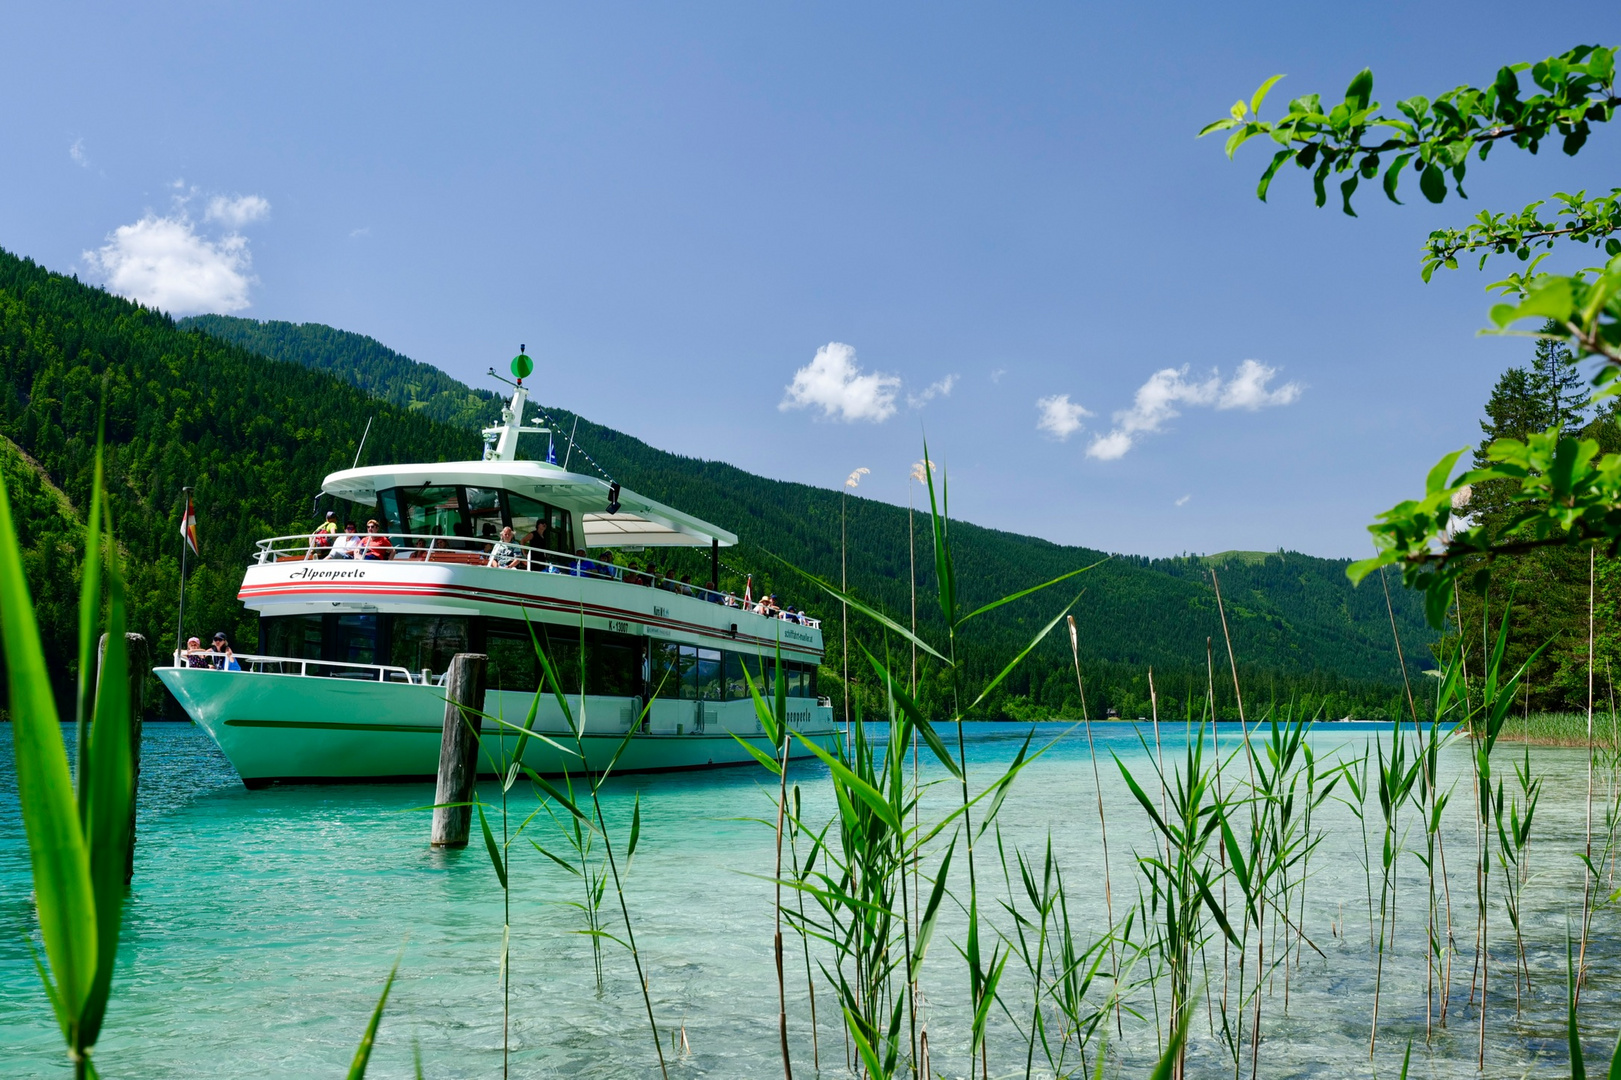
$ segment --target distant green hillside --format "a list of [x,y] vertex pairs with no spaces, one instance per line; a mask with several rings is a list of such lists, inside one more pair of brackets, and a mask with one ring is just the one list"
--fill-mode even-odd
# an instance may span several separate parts
[[[1206,638],[1222,639],[1208,568],[1218,568],[1237,653],[1259,695],[1335,695],[1326,705],[1334,711],[1384,708],[1399,678],[1382,591],[1352,588],[1343,576],[1347,563],[1293,553],[1227,552],[1219,555],[1156,560],[1116,555],[1061,598],[1058,591],[1001,609],[988,618],[966,663],[984,674],[1013,652],[1083,585],[1087,591],[1076,609],[1085,666],[1107,687],[1102,699],[1130,715],[1146,709],[1146,669],[1154,666],[1162,706],[1205,684]],[[758,477],[726,464],[675,455],[579,416],[577,443],[620,482],[737,531],[742,543],[725,555],[728,566],[825,614],[829,608],[764,554],[771,551],[831,580],[838,578],[840,492]],[[383,401],[473,428],[493,420],[499,400],[362,336],[315,324],[270,323],[208,315],[180,323],[269,356],[348,379]],[[978,604],[1106,557],[1102,553],[954,521],[951,535],[965,604]],[[851,587],[899,614],[909,610],[906,509],[854,496],[848,502]],[[1007,710],[1074,707],[1075,685],[1065,635],[1059,634],[1009,682]],[[1424,665],[1428,632],[1417,599],[1397,590],[1397,617],[1414,671]],[[926,628],[938,630],[927,522],[919,518],[919,612]],[[560,430],[567,431],[577,418],[566,410],[547,408]],[[367,450],[368,461],[388,460],[384,451]]]

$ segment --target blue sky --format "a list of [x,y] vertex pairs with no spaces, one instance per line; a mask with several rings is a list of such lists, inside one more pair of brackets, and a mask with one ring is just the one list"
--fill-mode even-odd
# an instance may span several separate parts
[[1229,161],[1196,131],[1271,74],[1285,72],[1270,112],[1305,91],[1338,96],[1356,69],[1372,65],[1379,101],[1490,79],[1498,65],[1621,37],[1621,11],[1595,5],[1408,4],[1404,5],[521,5],[464,12],[451,5],[153,5],[139,9],[32,4],[11,13],[1,45],[0,246],[172,308],[325,323],[363,333],[476,384],[525,342],[539,360],[537,395],[669,449],[829,488],[866,466],[859,493],[901,503],[924,437],[951,477],[953,512],[983,524],[1116,551],[1150,554],[1286,547],[1334,557],[1366,554],[1368,520],[1417,488],[1436,457],[1476,439],[1481,405],[1500,371],[1529,353],[1525,343],[1480,339],[1492,267],[1419,281],[1417,253],[1427,230],[1573,188],[1605,190],[1621,181],[1621,131],[1600,129],[1581,157],[1499,155],[1470,171],[1468,203],[1362,199],[1360,220],[1312,207],[1304,175],[1282,175],[1265,206],[1252,195],[1265,149]]

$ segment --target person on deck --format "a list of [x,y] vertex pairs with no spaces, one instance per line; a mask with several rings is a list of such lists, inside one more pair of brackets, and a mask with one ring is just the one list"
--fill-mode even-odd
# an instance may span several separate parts
[[191,668],[208,668],[212,666],[210,659],[201,646],[200,638],[192,637],[187,640],[184,656],[184,666]]
[[356,532],[355,522],[346,522],[344,526],[344,532],[336,537],[332,545],[331,551],[327,558],[332,559],[352,559],[358,556],[361,544],[361,539]]
[[311,535],[309,549],[312,556],[318,551],[323,551],[330,548],[339,529],[335,512],[327,511],[323,522],[319,524]]
[[386,535],[378,531],[378,522],[370,519],[367,523],[367,534],[360,540],[361,558],[369,560],[379,560],[392,558],[393,546]]
[[511,567],[515,565],[521,557],[521,553],[518,548],[513,542],[514,532],[510,525],[502,528],[499,542],[494,545],[488,562],[488,566]]
[[220,670],[240,672],[241,668],[235,657],[225,632],[221,631],[213,635],[211,650],[214,654],[211,666]]
[[[543,549],[547,548],[546,539],[547,526],[544,521],[536,521],[522,543],[524,548],[533,549]],[[525,552],[528,569],[544,569],[544,565],[535,565],[539,563],[544,564],[544,556],[534,551]]]

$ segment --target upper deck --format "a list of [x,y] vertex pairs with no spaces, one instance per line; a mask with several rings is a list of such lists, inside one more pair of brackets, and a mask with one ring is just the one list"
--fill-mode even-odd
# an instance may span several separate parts
[[601,557],[573,556],[505,541],[429,534],[373,533],[388,545],[375,544],[376,557],[346,557],[306,535],[261,540],[238,595],[246,606],[264,615],[392,612],[398,614],[475,615],[568,624],[626,634],[708,645],[718,642],[771,652],[774,648],[819,659],[824,647],[820,621],[795,612],[747,606],[734,594],[623,567]]

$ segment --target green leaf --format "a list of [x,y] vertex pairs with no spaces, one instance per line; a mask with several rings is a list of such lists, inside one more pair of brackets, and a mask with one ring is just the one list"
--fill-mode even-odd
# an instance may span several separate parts
[[112,981],[127,874],[129,823],[134,792],[130,746],[131,710],[125,616],[125,594],[117,547],[108,528],[106,545],[108,598],[107,644],[99,673],[87,756],[89,792],[87,826],[91,880],[97,915],[97,967],[94,983],[81,1012],[79,1038],[83,1046],[93,1045],[99,1035]]
[[798,732],[790,732],[791,736],[798,739],[828,766],[841,786],[869,806],[882,822],[897,834],[905,832],[904,827],[897,813],[877,789],[815,743]]
[[949,869],[958,833],[954,833],[939,868],[920,925],[914,954],[913,971],[921,966],[934,931],[942,900],[945,895]]
[[[931,528],[934,544],[938,598],[947,625],[954,631],[957,624],[954,567],[950,554],[948,528],[949,524],[945,478],[943,476],[940,497],[937,501],[932,469],[925,467],[924,473],[929,495]],[[930,462],[927,441],[925,439],[923,459]]]
[[887,668],[863,643],[857,644],[911,723],[923,736],[926,743],[949,772],[960,779],[961,774],[956,762],[936,731],[924,715],[920,706]]
[[1575,984],[1576,980],[1570,931],[1567,924],[1566,944],[1567,948],[1567,1037],[1570,1058],[1572,1080],[1585,1080],[1586,1076],[1583,1054],[1578,1026],[1575,993]]
[[728,732],[729,735],[765,768],[774,775],[780,775],[781,766],[777,760],[751,744],[752,743],[733,732]]
[[580,870],[564,859],[544,848],[531,838],[529,841],[536,850],[553,861],[568,872],[576,876],[583,876]]
[[1397,195],[1397,188],[1401,171],[1414,156],[1410,153],[1398,155],[1393,163],[1386,171],[1383,178],[1383,189],[1389,200],[1398,205],[1403,205]]
[[1432,162],[1421,172],[1420,183],[1421,191],[1430,202],[1439,204],[1445,199],[1447,192],[1444,176],[1440,166]]
[[1283,163],[1293,157],[1295,152],[1291,149],[1285,149],[1277,152],[1262,175],[1257,188],[1257,197],[1265,203],[1270,185],[1276,173]]
[[1280,73],[1269,78],[1260,86],[1252,97],[1249,106],[1249,110],[1252,115],[1258,113],[1272,87],[1285,76]]
[[633,816],[627,848],[627,871],[634,855],[639,839],[641,828],[641,822],[639,796],[639,790],[635,796],[633,807]]
[[1054,585],[1097,567],[1110,560],[1114,556],[1106,556],[1091,564],[1068,572],[1046,582],[1030,587],[987,604],[965,615],[958,623],[959,627],[979,615],[986,613],[1001,606],[1046,589]]
[[97,917],[89,863],[66,754],[32,604],[29,595],[4,480],[0,478],[0,641],[4,651],[19,803],[28,840],[36,905],[65,1037],[69,1037],[89,993],[97,966]]
[[582,812],[572,799],[559,790],[551,783],[532,769],[526,766],[524,770],[533,783],[572,814],[577,819],[588,827],[594,828],[591,818]]
[[1358,174],[1354,172],[1345,180],[1341,182],[1340,188],[1342,196],[1343,211],[1347,216],[1357,217],[1351,205],[1351,198],[1358,185]]
[[1074,606],[1084,594],[1079,594],[1032,638],[1020,652],[1012,658],[996,676],[982,690],[969,707],[969,711],[978,706],[1028,655],[1051,631],[1057,624]]
[[1348,86],[1345,97],[1346,103],[1355,111],[1360,111],[1369,107],[1373,85],[1373,75],[1370,68],[1365,68],[1355,75]]
[[494,838],[489,826],[481,804],[475,803],[484,840],[496,874],[503,889],[508,888],[507,872],[501,850]]
[[870,618],[917,646],[921,650],[949,665],[950,661],[939,651],[895,620],[860,600],[853,595],[798,567],[767,550],[765,554],[825,592],[841,603],[847,603],[850,608]]
[[363,1080],[366,1073],[376,1037],[389,995],[401,960],[397,959],[389,975],[352,1062],[348,1074],[348,1080]]

